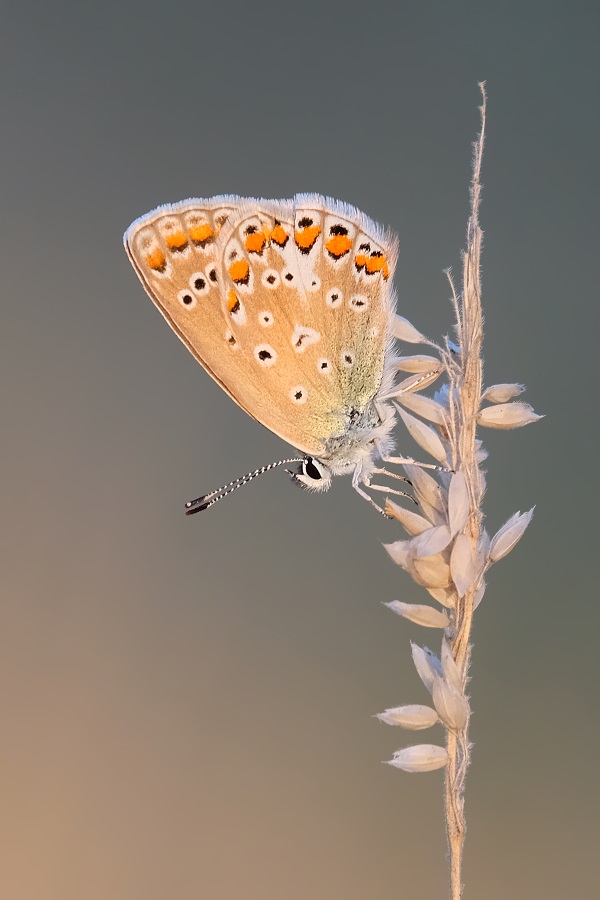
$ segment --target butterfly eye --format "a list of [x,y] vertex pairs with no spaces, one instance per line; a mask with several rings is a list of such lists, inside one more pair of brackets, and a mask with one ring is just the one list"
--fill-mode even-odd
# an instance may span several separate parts
[[296,472],[288,471],[294,482],[310,491],[325,491],[331,486],[332,475],[331,471],[322,463],[312,457],[306,457],[302,459],[300,468]]
[[322,478],[322,472],[315,462],[312,458],[308,457],[303,462],[302,468],[303,470],[303,474],[312,479],[319,482]]

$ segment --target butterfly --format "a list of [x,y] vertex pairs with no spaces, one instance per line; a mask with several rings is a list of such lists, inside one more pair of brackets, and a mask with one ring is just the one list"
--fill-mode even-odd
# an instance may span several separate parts
[[405,495],[370,482],[379,472],[406,482],[405,478],[379,467],[378,461],[414,462],[391,458],[396,411],[389,398],[396,372],[392,331],[396,302],[392,279],[398,255],[398,239],[353,206],[320,195],[300,194],[289,200],[261,200],[224,195],[161,206],[133,222],[124,235],[125,250],[146,292],[193,356],[242,409],[299,451],[301,456],[272,463],[186,504],[187,515],[206,509],[259,474],[284,464],[299,464],[289,475],[305,489],[327,491],[334,475],[352,474],[352,487],[382,513],[365,488]]

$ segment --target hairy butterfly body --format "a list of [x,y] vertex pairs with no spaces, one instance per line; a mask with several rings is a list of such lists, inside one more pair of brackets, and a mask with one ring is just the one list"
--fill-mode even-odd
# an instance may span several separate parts
[[397,240],[354,207],[317,195],[298,195],[291,200],[276,201],[224,196],[163,206],[135,221],[123,236],[127,253],[146,291],[171,326],[202,366],[247,413],[299,450],[303,457],[269,465],[187,505],[189,513],[204,509],[256,475],[283,463],[298,462],[301,468],[291,474],[301,485],[314,490],[327,490],[333,475],[352,473],[354,488],[376,506],[365,491],[380,459],[386,459],[393,447],[394,407],[383,398],[391,391],[395,372],[391,334],[395,305],[392,277],[397,258]]

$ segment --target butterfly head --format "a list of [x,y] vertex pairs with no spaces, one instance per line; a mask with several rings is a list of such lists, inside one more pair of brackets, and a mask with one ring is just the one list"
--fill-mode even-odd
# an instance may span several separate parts
[[313,457],[307,456],[301,462],[296,470],[287,470],[295,483],[310,491],[325,491],[329,489],[332,479],[332,472],[324,463],[318,460]]

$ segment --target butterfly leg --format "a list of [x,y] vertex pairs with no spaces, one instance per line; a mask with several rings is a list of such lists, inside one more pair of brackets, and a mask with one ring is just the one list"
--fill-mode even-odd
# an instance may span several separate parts
[[[416,500],[408,493],[381,485],[371,484],[370,475],[365,477],[361,477],[361,470],[357,467],[354,473],[352,481],[352,485],[359,495],[369,502],[379,512],[387,518],[390,518],[383,508],[379,506],[369,494],[363,489],[362,485],[367,488],[389,494],[406,497],[416,503]],[[402,480],[407,480],[400,476],[396,476],[383,470],[377,469],[376,473],[383,473]]]
[[[421,468],[444,472],[451,472],[454,471],[441,465],[422,463],[410,457],[398,457],[390,456],[380,450],[380,444],[378,444],[379,455],[382,462],[397,465],[413,465]],[[389,405],[375,399],[374,404],[382,422],[385,421],[389,414]]]
[[364,499],[372,506],[382,515],[386,518],[390,518],[385,512],[385,510],[374,501],[358,484],[353,485],[354,488],[360,496]]
[[418,505],[418,503],[414,497],[410,494],[406,492],[389,488],[383,485],[369,484],[368,487],[373,490],[408,498],[416,505]]
[[383,485],[371,484],[370,479],[364,482],[363,482],[369,489],[404,497],[411,499],[412,501],[416,503],[412,495],[404,491],[395,489]]
[[370,474],[380,474],[403,481],[411,486],[411,481],[405,476],[401,475],[391,472],[384,468],[374,468]]
[[352,485],[359,495],[364,499],[382,515],[387,518],[389,518],[385,512],[385,510],[376,503],[362,487],[361,485],[365,483],[361,476],[361,467],[358,465],[353,474],[352,481]]
[[454,471],[444,466],[424,463],[415,460],[409,457],[402,457],[382,456],[381,458],[383,462],[398,465],[413,465],[422,468],[448,473]]

